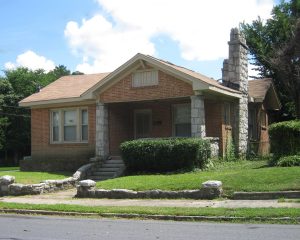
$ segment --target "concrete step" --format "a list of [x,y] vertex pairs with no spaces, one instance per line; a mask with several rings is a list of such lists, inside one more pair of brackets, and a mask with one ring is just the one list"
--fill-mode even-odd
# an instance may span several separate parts
[[114,156],[110,156],[109,159],[114,160],[121,160],[122,158],[123,157],[116,155],[112,155]]
[[103,163],[104,164],[108,164],[106,163],[113,164],[124,164],[123,160],[108,160]]
[[114,176],[115,174],[115,172],[103,171],[95,171],[90,175],[95,176]]
[[102,167],[97,169],[94,169],[93,173],[94,172],[115,172],[119,170],[119,167]]
[[105,163],[101,166],[104,168],[118,168],[126,166],[122,163]]
[[114,178],[113,177],[101,176],[90,176],[90,180],[91,179],[95,181],[102,181],[110,179]]

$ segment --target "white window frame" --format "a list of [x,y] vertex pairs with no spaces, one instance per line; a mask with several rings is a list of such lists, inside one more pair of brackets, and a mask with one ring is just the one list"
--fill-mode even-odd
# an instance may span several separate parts
[[[175,126],[177,123],[175,121],[175,115],[176,107],[183,106],[190,107],[191,109],[191,103],[180,103],[178,104],[173,104],[172,107],[172,135],[173,137],[177,137],[176,134],[176,130]],[[188,121],[184,124],[188,124],[192,125],[191,122],[191,115],[189,121]]]
[[[88,108],[86,107],[82,107],[78,108],[71,108],[55,109],[51,109],[50,112],[50,143],[53,144],[77,143],[88,143],[88,139],[86,140],[82,140],[82,110],[86,110],[87,112],[87,125],[88,137],[86,138],[89,138],[89,117]],[[64,138],[64,112],[66,111],[76,111],[76,115],[77,119],[76,124],[76,140],[74,141],[65,141]],[[58,141],[53,141],[53,112],[57,112],[59,115],[59,134]]]
[[159,81],[158,78],[158,70],[148,69],[150,70],[145,70],[135,71],[132,75],[132,87],[135,88],[146,87],[153,86],[157,86]]

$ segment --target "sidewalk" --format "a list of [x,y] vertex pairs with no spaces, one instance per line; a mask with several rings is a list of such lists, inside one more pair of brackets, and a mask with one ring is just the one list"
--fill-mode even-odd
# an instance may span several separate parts
[[26,196],[14,197],[0,197],[0,202],[28,203],[33,204],[67,204],[89,206],[140,206],[163,207],[200,207],[223,208],[283,208],[287,207],[290,208],[300,208],[300,203],[290,202],[283,202],[279,203],[277,199],[271,200],[211,200],[200,200],[184,199],[178,200],[156,199],[100,199],[74,198],[76,193],[76,189],[72,189],[70,190],[47,194]]

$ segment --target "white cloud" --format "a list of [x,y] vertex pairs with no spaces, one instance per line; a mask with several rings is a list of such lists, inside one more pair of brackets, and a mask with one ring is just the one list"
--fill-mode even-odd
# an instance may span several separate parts
[[90,72],[111,71],[138,52],[155,55],[155,45],[150,41],[161,34],[169,37],[178,43],[181,55],[186,60],[214,60],[220,58],[227,57],[228,52],[227,41],[229,38],[229,32],[232,27],[237,27],[240,22],[244,21],[249,22],[256,19],[259,14],[262,18],[268,18],[273,5],[273,0],[247,0],[243,1],[239,0],[212,0],[208,1],[190,0],[153,0],[149,1],[143,0],[98,0],[98,3],[105,12],[100,13],[89,19],[83,19],[81,23],[73,22],[69,22],[66,26],[65,31],[65,35],[74,53],[78,54],[84,59],[82,63],[77,66],[77,70],[85,72]]
[[47,72],[54,69],[55,67],[55,65],[53,61],[46,58],[46,57],[39,55],[34,52],[30,50],[27,51],[17,56],[16,63],[9,62],[5,63],[5,68],[8,69],[14,69],[14,68],[22,66],[22,67],[26,67],[32,70],[43,69]]

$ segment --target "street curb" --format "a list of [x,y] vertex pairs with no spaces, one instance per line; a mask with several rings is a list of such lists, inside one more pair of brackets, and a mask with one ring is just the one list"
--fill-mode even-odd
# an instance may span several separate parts
[[187,216],[165,215],[159,215],[137,214],[133,214],[111,213],[91,213],[69,212],[50,211],[44,210],[37,210],[15,209],[0,209],[0,213],[13,214],[24,214],[56,216],[78,216],[95,217],[114,218],[135,219],[158,220],[184,221],[217,221],[215,222],[222,221],[263,221],[261,222],[270,221],[280,221],[287,222],[292,221],[300,223],[300,217],[293,218],[291,217],[277,217],[279,218],[273,217],[270,218],[266,217],[239,217],[217,216]]

